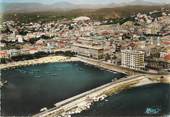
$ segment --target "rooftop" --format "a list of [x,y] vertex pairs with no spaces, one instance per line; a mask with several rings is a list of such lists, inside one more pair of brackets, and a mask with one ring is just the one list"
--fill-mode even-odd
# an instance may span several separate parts
[[103,49],[103,47],[101,46],[93,46],[82,44],[81,44],[76,43],[72,45],[75,46],[86,48],[99,50]]
[[144,52],[143,51],[131,50],[121,50],[121,52],[127,52],[133,54],[144,54]]

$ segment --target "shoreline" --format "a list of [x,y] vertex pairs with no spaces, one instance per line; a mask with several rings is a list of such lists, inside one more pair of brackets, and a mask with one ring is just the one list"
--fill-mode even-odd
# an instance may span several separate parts
[[154,76],[154,75],[157,76],[163,75],[162,76],[166,75],[170,75],[169,73],[158,74],[147,72],[136,71],[136,70],[125,68],[118,66],[114,66],[116,65],[105,62],[101,61],[88,58],[76,56],[77,57],[69,57],[62,55],[53,55],[49,56],[36,59],[26,60],[22,61],[12,62],[5,64],[0,64],[0,69],[3,70],[10,69],[14,69],[19,67],[35,65],[42,64],[53,63],[58,62],[62,63],[63,62],[75,62],[77,61],[82,62],[86,64],[94,66],[99,68],[104,69],[111,72],[117,72],[125,74],[129,76],[133,75],[142,74]]
[[13,68],[25,66],[27,66],[41,64],[51,63],[60,62],[67,62],[78,61],[80,60],[76,57],[72,57],[60,56],[46,56],[48,57],[44,57],[37,59],[27,60],[23,61],[11,62],[6,64],[2,64],[0,65],[0,69],[3,70]]

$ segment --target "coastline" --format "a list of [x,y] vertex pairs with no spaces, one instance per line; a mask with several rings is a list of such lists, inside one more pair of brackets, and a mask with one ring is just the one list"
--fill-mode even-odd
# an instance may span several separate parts
[[[131,69],[125,68],[118,66],[117,66],[113,64],[101,61],[88,58],[78,56],[74,57],[69,57],[62,55],[53,55],[51,56],[43,57],[41,58],[28,60],[22,61],[12,62],[5,64],[0,64],[0,70],[14,68],[18,67],[34,65],[41,64],[51,63],[60,62],[74,62],[78,61],[82,62],[86,64],[92,65],[106,70],[114,72],[119,72],[127,75],[127,76],[143,74],[151,76],[158,77],[160,78],[162,76],[169,76],[170,74],[170,73],[159,74],[155,74],[148,72],[144,72],[138,71]],[[170,82],[169,80],[167,81]],[[170,79],[169,77],[168,80],[169,79]]]
[[72,57],[60,56],[47,56],[49,57],[44,57],[37,59],[28,60],[22,61],[12,62],[5,64],[1,64],[0,67],[1,70],[6,69],[18,67],[33,65],[40,64],[50,63],[59,62],[69,62],[74,61],[78,61],[80,60],[76,57]]
[[[6,64],[1,64],[0,67],[1,69],[5,69],[19,67],[32,65],[49,63],[60,62],[69,62],[80,61],[85,63],[86,64],[94,65],[94,66],[111,71],[121,72],[122,73],[126,73],[125,70],[127,69],[121,69],[116,67],[109,64],[104,63],[99,61],[86,60],[76,57],[57,56],[56,56],[47,56],[49,57],[45,57],[37,59],[22,61],[15,62]],[[119,85],[119,83],[114,86],[112,85],[110,89],[108,87],[106,91],[104,91],[96,94],[94,91],[94,96],[93,103],[96,99],[97,100],[96,102],[109,96],[105,94],[106,93],[111,94],[111,95],[117,93],[121,92],[123,90],[127,90],[127,89],[141,86],[146,85],[157,83],[163,83],[170,84],[170,75],[163,75],[164,76],[165,80],[160,78],[162,75],[156,75],[146,74],[142,76],[144,77],[142,78],[136,79],[132,79],[132,81],[126,81],[128,82],[121,84],[123,85]],[[80,104],[80,107],[85,108],[81,111],[88,109],[92,103],[86,102],[81,106]],[[128,76],[126,77],[131,77],[135,75],[141,75],[141,74],[136,72],[132,74],[134,75],[127,74]],[[58,109],[56,110],[52,110],[57,108],[52,108],[47,111],[50,113],[54,111],[58,111]],[[69,113],[75,112],[74,108],[72,111],[72,109],[67,111],[67,114],[70,115]],[[120,82],[125,79],[119,79],[121,80],[114,81],[111,82],[113,83]],[[42,113],[37,114],[45,114],[46,116],[46,111]],[[103,95],[103,92],[106,92],[104,93]],[[83,100],[85,98],[84,96]],[[88,107],[88,108],[86,107],[87,105]],[[77,99],[80,100],[82,99]],[[63,101],[59,102],[60,103]],[[90,93],[89,95],[91,95]],[[67,107],[67,104],[66,105]]]

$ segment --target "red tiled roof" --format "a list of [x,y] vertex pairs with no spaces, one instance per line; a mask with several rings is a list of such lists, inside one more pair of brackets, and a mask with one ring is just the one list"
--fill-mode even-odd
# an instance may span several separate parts
[[0,57],[7,56],[7,52],[3,51],[0,51]]
[[170,60],[170,54],[169,54],[165,56],[164,59],[166,60]]
[[163,41],[165,42],[161,42],[164,44],[170,45],[170,41]]
[[37,48],[32,48],[29,50],[37,50]]
[[128,46],[135,47],[136,45],[136,43],[134,42],[132,42],[128,44]]
[[4,54],[8,52],[2,51],[0,51],[0,54]]
[[102,34],[103,35],[109,35],[111,33],[107,31],[103,31]]

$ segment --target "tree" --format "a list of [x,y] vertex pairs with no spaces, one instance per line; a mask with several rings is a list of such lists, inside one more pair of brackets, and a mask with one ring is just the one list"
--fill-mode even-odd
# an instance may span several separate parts
[[106,54],[105,57],[105,61],[106,61],[112,58],[110,56],[109,54]]

